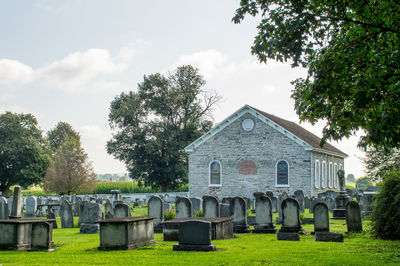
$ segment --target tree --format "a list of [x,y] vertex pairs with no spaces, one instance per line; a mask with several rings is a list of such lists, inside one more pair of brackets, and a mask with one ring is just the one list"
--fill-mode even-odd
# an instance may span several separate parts
[[41,182],[45,174],[49,164],[50,154],[46,140],[42,137],[42,133],[38,127],[36,118],[30,114],[19,114],[8,112],[0,115],[0,191],[4,193],[9,190],[10,186],[18,184],[24,187]]
[[54,129],[50,130],[47,134],[47,139],[49,142],[51,147],[54,152],[60,147],[66,139],[68,137],[73,137],[78,141],[80,146],[80,134],[76,131],[73,129],[71,125],[65,122],[60,121],[56,126]]
[[393,149],[385,149],[381,148],[369,147],[365,154],[364,163],[367,170],[367,173],[370,178],[375,181],[380,181],[385,172],[394,171],[400,169],[400,150],[395,148]]
[[307,120],[313,124],[320,119],[326,119],[327,123],[323,131],[322,145],[329,139],[338,140],[351,135],[360,128],[367,134],[360,138],[359,146],[365,148],[370,145],[381,146],[386,148],[400,147],[400,125],[398,121],[400,106],[400,3],[396,0],[378,1],[372,0],[364,1],[278,0],[243,0],[232,21],[240,23],[246,14],[254,16],[261,14],[261,21],[258,27],[258,33],[252,47],[252,53],[257,55],[261,63],[271,59],[282,62],[291,61],[292,67],[302,66],[309,69],[306,79],[300,78],[292,82],[295,86],[292,95],[295,101],[295,109],[301,121]]
[[346,180],[346,182],[352,183],[356,182],[356,180],[353,174],[348,174]]
[[396,240],[400,240],[400,193],[400,170],[385,172],[383,176],[383,181],[377,195],[374,196],[373,206],[372,211],[371,219],[372,231],[377,237],[384,239]]
[[109,153],[126,164],[130,177],[140,181],[144,181],[145,185],[161,186],[163,192],[183,182],[187,182],[187,156],[183,149],[192,142],[212,127],[212,107],[222,98],[216,94],[213,94],[204,89],[205,81],[195,68],[191,66],[180,66],[173,75],[164,76],[158,73],[143,77],[144,81],[139,84],[136,92],[123,93],[114,99],[110,108],[109,120],[111,128],[116,132],[107,144],[107,149]]
[[83,193],[91,193],[95,188],[96,176],[90,163],[87,155],[81,147],[79,141],[75,138],[68,135],[64,141],[54,154],[49,168],[44,179],[44,189],[48,192],[55,192],[60,194]]

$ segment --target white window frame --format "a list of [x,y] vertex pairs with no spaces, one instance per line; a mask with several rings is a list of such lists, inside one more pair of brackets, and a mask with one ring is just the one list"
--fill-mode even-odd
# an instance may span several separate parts
[[326,161],[322,161],[321,170],[321,188],[326,188],[326,182],[327,184],[326,180],[327,182],[326,177]]
[[336,162],[334,165],[334,188],[337,188],[338,186],[338,181],[337,177],[338,178],[337,174],[338,170],[338,165]]
[[[208,167],[209,173],[209,187],[218,187],[222,186],[222,166],[221,162],[217,160],[214,160],[210,162]],[[219,176],[219,182],[220,180],[219,184],[211,184],[211,164],[215,162],[219,164],[219,171],[220,169]]]
[[333,163],[331,162],[329,162],[328,173],[328,187],[331,188],[333,187]]
[[320,178],[321,168],[320,164],[321,165],[319,160],[315,160],[314,169],[314,186],[315,188],[319,188],[320,186]]
[[[284,160],[285,159],[281,159],[277,161],[275,167],[275,187],[289,187],[290,181],[290,174],[289,165],[288,161]],[[278,184],[277,181],[278,175],[277,177],[278,172],[278,168],[277,167],[279,162],[280,162],[283,161],[287,163],[288,171],[288,184],[286,185]]]

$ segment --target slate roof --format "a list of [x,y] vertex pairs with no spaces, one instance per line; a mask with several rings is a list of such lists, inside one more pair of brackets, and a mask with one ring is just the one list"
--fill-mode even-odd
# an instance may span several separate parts
[[256,108],[250,106],[250,107],[266,117],[287,130],[310,145],[314,148],[336,153],[340,154],[348,158],[348,155],[335,147],[327,142],[322,148],[320,145],[321,138],[320,138],[302,127],[295,123],[278,117],[274,115],[267,113]]

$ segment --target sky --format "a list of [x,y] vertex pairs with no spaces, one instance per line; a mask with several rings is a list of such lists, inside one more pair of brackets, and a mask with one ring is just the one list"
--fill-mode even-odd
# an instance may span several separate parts
[[[292,68],[287,64],[270,61],[265,64],[259,62],[250,49],[257,31],[258,18],[249,17],[239,25],[230,21],[239,5],[240,0],[205,0],[199,1],[177,0],[164,1],[114,0],[78,0],[38,1],[26,0],[14,1],[0,0],[0,112],[30,113],[35,116],[44,135],[60,121],[67,122],[81,134],[82,145],[93,164],[96,173],[126,173],[125,165],[106,153],[106,142],[113,137],[108,122],[109,107],[112,100],[123,92],[134,91],[145,75],[157,73],[167,74],[183,64],[190,64],[198,68],[207,83],[206,88],[221,95],[224,99],[213,109],[216,124],[246,104],[286,119],[299,123],[294,107],[294,102],[290,97],[293,87],[290,82],[306,75],[306,69]],[[362,160],[364,153],[357,148],[359,134],[343,141],[330,143],[349,155],[345,162],[345,172],[360,177],[365,175]],[[304,123],[299,124],[316,135],[322,136],[323,120],[314,126]]]

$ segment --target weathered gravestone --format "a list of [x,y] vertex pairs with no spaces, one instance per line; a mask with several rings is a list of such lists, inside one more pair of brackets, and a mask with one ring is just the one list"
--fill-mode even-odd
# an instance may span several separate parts
[[9,211],[8,207],[7,200],[5,197],[1,196],[0,197],[0,219],[8,219],[9,215]]
[[246,233],[250,232],[249,226],[247,222],[247,208],[245,199],[241,197],[234,197],[231,201],[230,207],[231,215],[231,216],[233,220],[233,231],[236,233]]
[[193,216],[196,211],[198,212],[201,211],[202,207],[202,199],[197,197],[191,197],[190,200],[192,204],[192,214]]
[[322,202],[319,202],[314,205],[314,231],[317,232],[329,232],[329,212],[328,208],[326,204]]
[[56,220],[56,217],[53,209],[52,208],[48,208],[46,212],[47,212],[47,219],[52,220],[54,221],[52,223],[53,229],[57,229],[58,228]]
[[114,207],[114,218],[118,218],[129,217],[131,216],[130,206],[125,203],[116,203]]
[[61,227],[64,228],[74,228],[73,217],[72,202],[71,204],[68,200],[62,200],[60,209],[61,223]]
[[211,222],[207,221],[197,220],[193,220],[189,221],[185,221],[180,223],[179,228],[179,244],[173,246],[173,251],[215,251],[216,249],[215,245],[211,245]]
[[181,218],[192,217],[192,204],[189,198],[185,197],[178,197],[177,196],[175,205],[176,211],[176,218]]
[[335,199],[335,207],[333,211],[333,219],[345,219],[346,215],[346,210],[345,210],[347,202],[349,201],[350,197],[346,194],[345,185],[344,170],[340,170],[337,172],[339,183],[340,192],[337,195]]
[[84,206],[82,215],[80,217],[80,233],[95,233],[99,232],[99,224],[96,222],[102,219],[102,209],[100,204],[88,202],[84,202]]
[[270,198],[272,202],[272,209],[273,213],[279,212],[278,211],[278,207],[277,205],[278,201],[277,197],[273,196],[271,197]]
[[21,187],[19,186],[15,186],[14,189],[12,204],[10,216],[9,215],[10,219],[17,219],[21,218],[21,214],[22,206],[21,208],[22,203],[21,196]]
[[377,194],[377,192],[363,192],[362,196],[360,198],[360,203],[362,210],[362,217],[368,216],[372,211],[372,209],[371,205],[373,200],[373,196]]
[[256,222],[253,233],[276,233],[276,231],[275,227],[273,223],[272,202],[270,198],[264,195],[263,195],[256,197],[255,208],[256,215],[255,222]]
[[279,217],[276,218],[276,222],[277,224],[281,224],[282,222],[282,210],[281,206],[283,201],[287,198],[288,198],[288,195],[286,191],[283,191],[281,195],[278,196],[278,201],[277,203],[278,207],[278,211]]
[[110,219],[114,217],[114,212],[112,204],[110,200],[108,199],[106,199],[104,205],[104,209],[105,219]]
[[216,197],[210,196],[203,196],[203,217],[210,218],[216,218],[220,217],[220,208],[219,203]]
[[222,199],[222,203],[226,204],[230,204],[231,203],[232,197],[223,197]]
[[162,231],[162,223],[164,220],[164,206],[163,201],[160,197],[156,196],[151,196],[148,202],[148,215],[151,216],[155,217],[153,221],[154,227],[154,232],[159,233],[163,232]]
[[287,198],[281,203],[282,215],[282,226],[277,236],[277,240],[282,240],[299,241],[299,236],[298,232],[303,230],[300,223],[300,208],[298,203],[296,199],[292,198]]
[[34,217],[36,216],[37,204],[37,200],[35,196],[29,195],[26,199],[26,208],[25,217]]
[[229,217],[231,216],[230,211],[230,204],[222,203],[220,205],[219,203],[220,211],[220,217]]
[[349,201],[346,205],[346,225],[347,223],[348,232],[360,232],[364,229],[362,229],[362,224],[361,213],[359,204],[355,201]]

